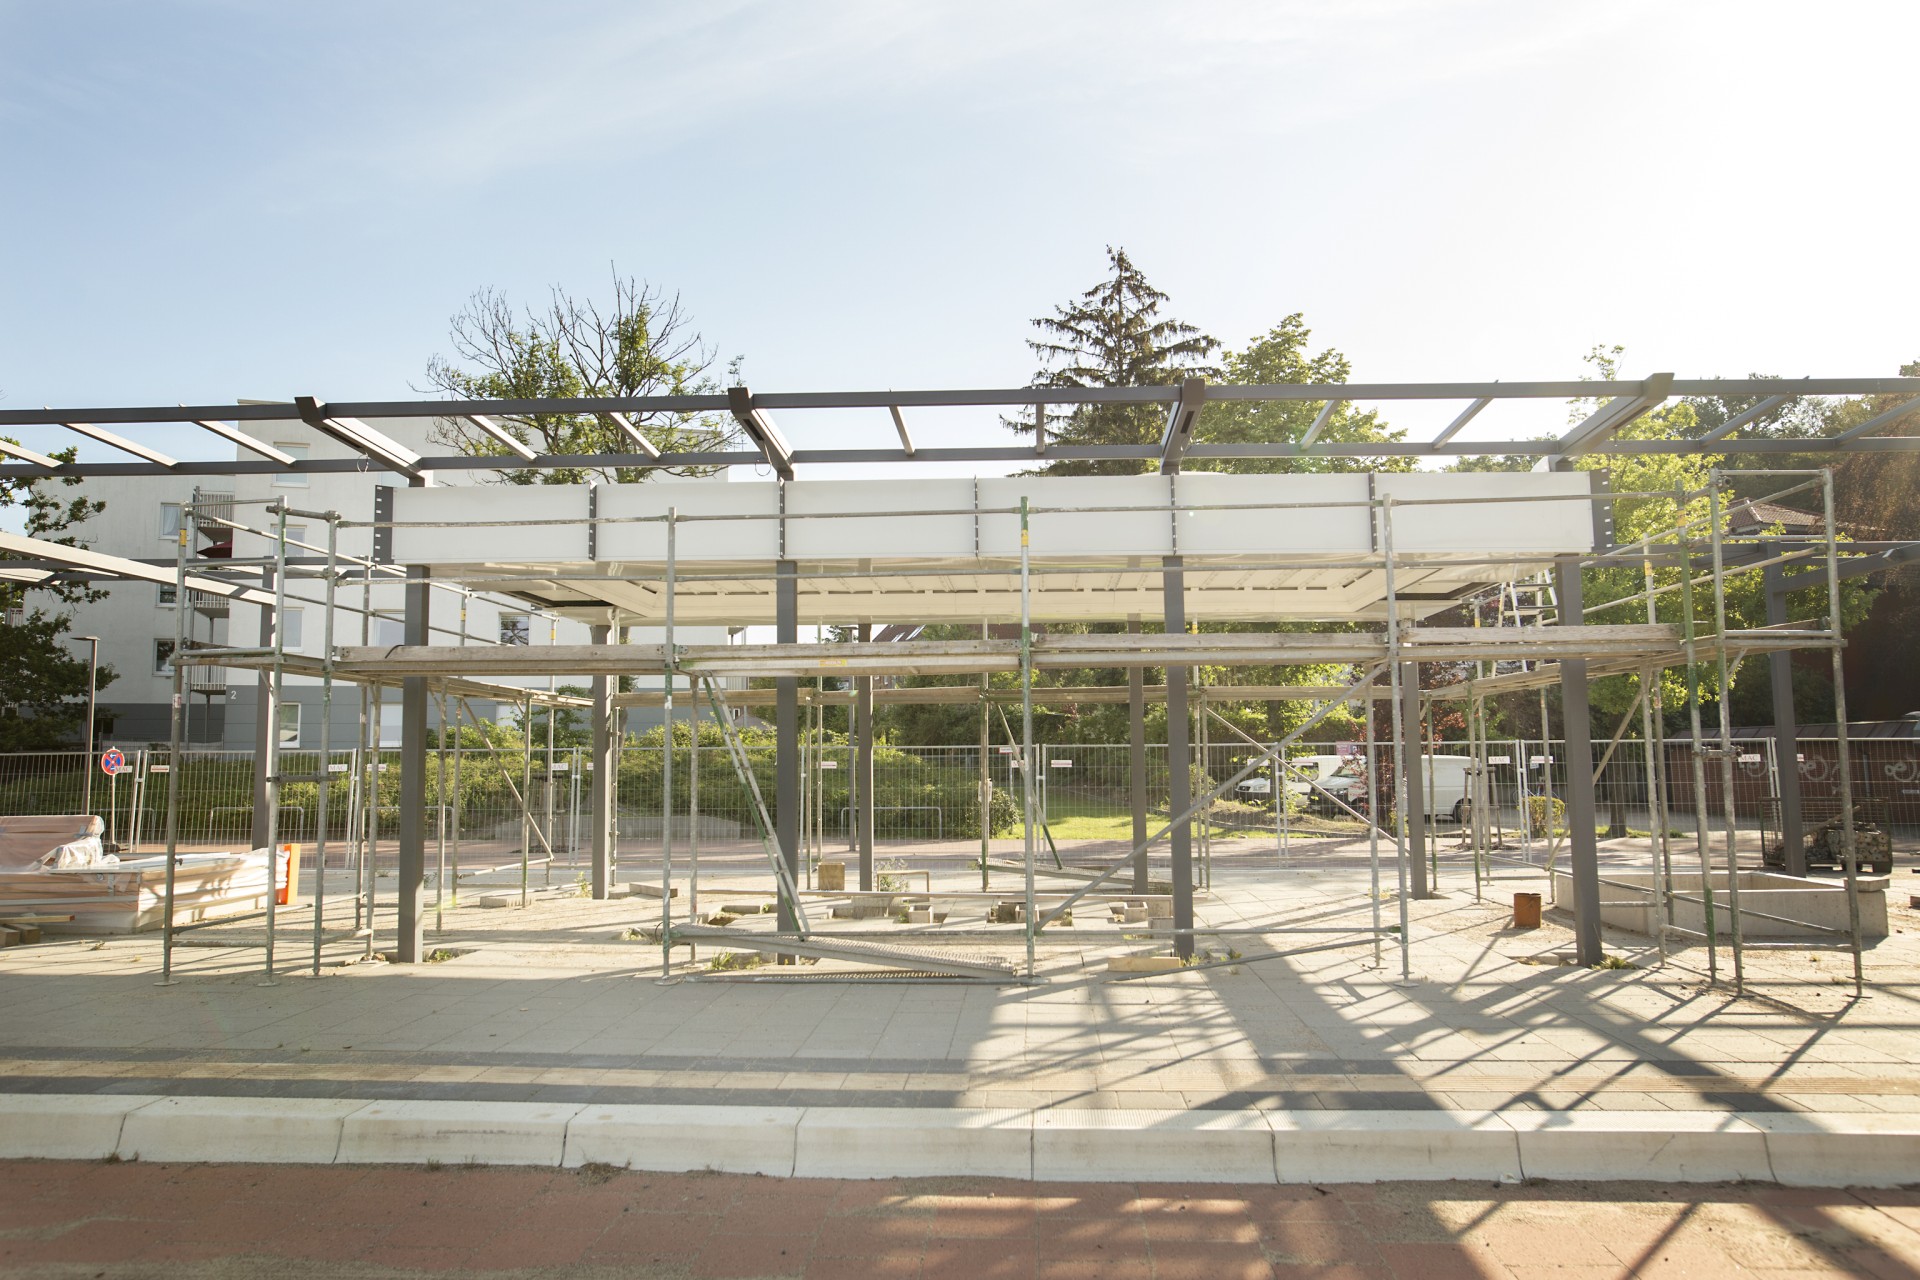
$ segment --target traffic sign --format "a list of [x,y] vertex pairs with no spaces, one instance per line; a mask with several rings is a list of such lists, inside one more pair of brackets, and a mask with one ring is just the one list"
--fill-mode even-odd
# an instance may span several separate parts
[[101,755],[100,764],[102,771],[109,775],[114,775],[126,768],[125,757],[119,748],[110,748]]

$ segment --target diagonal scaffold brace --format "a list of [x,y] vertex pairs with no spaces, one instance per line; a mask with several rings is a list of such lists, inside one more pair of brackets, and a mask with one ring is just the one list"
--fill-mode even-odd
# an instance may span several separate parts
[[699,676],[698,680],[720,729],[730,759],[736,772],[749,794],[764,849],[774,873],[779,893],[793,911],[799,937],[805,939],[811,931],[804,907],[781,853],[774,824],[765,804],[744,743],[722,704],[711,677]]

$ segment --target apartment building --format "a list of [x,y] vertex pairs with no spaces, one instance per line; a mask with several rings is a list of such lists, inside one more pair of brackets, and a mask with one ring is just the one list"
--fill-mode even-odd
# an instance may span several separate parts
[[[107,505],[81,532],[94,551],[172,566],[185,512],[200,512],[189,534],[190,555],[213,560],[270,555],[271,539],[250,531],[267,528],[274,498],[304,512],[335,512],[359,525],[341,529],[336,546],[343,557],[370,555],[376,489],[397,479],[371,467],[367,471],[204,478],[162,476],[91,479],[87,491]],[[177,629],[199,643],[261,644],[263,608],[192,592],[183,624],[175,587],[128,583],[110,587],[105,599],[75,607],[70,642],[84,655],[83,635],[100,637],[100,661],[117,672],[99,703],[114,714],[113,740],[124,747],[164,743],[170,735],[171,661]],[[550,618],[508,599],[435,590],[430,611],[436,643],[577,643],[589,641],[585,624]],[[187,742],[197,746],[251,749],[259,729],[260,679],[252,672],[189,667],[186,706]],[[356,584],[335,593],[334,644],[400,643],[404,587]],[[281,625],[284,650],[318,656],[323,651],[326,614],[318,582],[292,577]],[[317,747],[323,691],[317,679],[289,675],[285,677],[277,727],[283,747]],[[359,454],[297,420],[250,423],[250,434],[297,458],[356,458]],[[360,740],[360,696],[354,686],[336,685],[329,740],[343,747]],[[430,439],[431,423],[412,419],[377,421],[369,425],[420,454],[453,452]],[[328,524],[308,515],[288,516],[290,555],[319,556]],[[380,717],[385,745],[398,745],[398,690],[392,690]],[[725,644],[725,628],[681,627],[676,634],[684,644]],[[461,471],[436,474],[436,484],[496,484],[492,472]],[[475,701],[470,707],[477,716],[499,718],[512,713],[512,703]],[[634,709],[626,719],[635,733],[659,723],[658,710]],[[629,637],[636,643],[658,643],[658,631],[636,628]],[[505,512],[517,487],[500,485]],[[544,678],[500,683],[549,687]]]

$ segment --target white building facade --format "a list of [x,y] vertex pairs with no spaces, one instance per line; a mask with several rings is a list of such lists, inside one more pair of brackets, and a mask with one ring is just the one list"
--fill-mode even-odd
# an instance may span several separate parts
[[[371,468],[363,471],[245,475],[234,477],[119,477],[90,479],[86,491],[107,506],[77,531],[92,550],[172,567],[184,513],[197,508],[202,517],[190,531],[189,556],[207,565],[272,555],[272,540],[252,530],[271,529],[275,499],[303,513],[335,512],[355,525],[340,530],[336,546],[342,558],[372,555],[376,490],[405,484],[404,478]],[[124,583],[109,586],[104,600],[75,606],[70,637],[98,636],[101,662],[117,673],[99,703],[115,717],[110,741],[125,747],[166,744],[170,735],[171,664],[181,605],[172,586]],[[549,616],[505,597],[435,589],[430,602],[434,644],[587,643],[587,625]],[[185,741],[191,746],[253,750],[260,735],[261,678],[249,671],[189,667]],[[333,638],[335,645],[400,643],[404,586],[377,581],[370,589],[355,581],[334,593]],[[183,625],[189,643],[249,646],[265,643],[262,606],[194,593]],[[279,641],[286,653],[322,654],[328,614],[317,579],[290,576]],[[312,677],[285,676],[277,729],[283,748],[318,748],[323,688]],[[253,436],[299,459],[358,458],[351,449],[296,419],[248,424]],[[323,564],[328,522],[310,513],[287,516],[288,555]],[[329,741],[340,749],[360,742],[360,697],[353,685],[336,684]],[[511,519],[515,498],[530,492],[485,470],[438,473],[434,483],[496,486],[502,519]],[[377,430],[420,454],[454,452],[431,441],[427,419],[371,422]],[[380,719],[383,745],[398,745],[398,690],[388,691]],[[677,633],[683,644],[726,644],[726,628],[682,628]],[[470,709],[481,718],[504,718],[515,710],[510,702],[475,702]],[[659,712],[636,708],[627,717],[630,732],[659,723]],[[659,633],[635,627],[629,638],[638,643],[659,642]],[[71,639],[82,657],[88,646]]]

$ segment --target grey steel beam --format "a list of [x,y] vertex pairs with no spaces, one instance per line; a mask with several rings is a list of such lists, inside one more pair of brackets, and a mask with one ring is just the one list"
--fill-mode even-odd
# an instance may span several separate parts
[[[1560,666],[1562,698],[1562,734],[1566,756],[1566,816],[1569,832],[1570,862],[1575,900],[1574,917],[1576,961],[1583,966],[1599,964],[1604,959],[1601,934],[1600,887],[1595,820],[1594,786],[1587,662],[1583,659],[1561,659]],[[1584,616],[1582,579],[1578,562],[1557,569],[1558,625],[1580,625]]]
[[[1166,667],[1169,813],[1180,816],[1169,833],[1174,926],[1176,933],[1175,951],[1183,958],[1192,957],[1194,917],[1191,821],[1184,816],[1191,803],[1191,764],[1188,695],[1189,670],[1186,666],[1170,664]],[[1163,606],[1164,630],[1169,636],[1186,633],[1183,569],[1183,561],[1177,555],[1163,558]]]
[[[1792,653],[1783,651],[1768,655],[1773,713],[1773,733],[1779,789],[1781,833],[1787,874],[1805,877],[1807,870],[1803,831],[1797,731],[1792,682]],[[1762,569],[1767,625],[1783,626],[1788,620],[1784,565],[1772,564]]]
[[[427,786],[427,750],[426,743],[429,679],[423,675],[403,679],[401,701],[401,770],[398,825],[397,959],[403,964],[423,961],[424,882],[426,866]],[[404,638],[408,644],[424,644],[428,641],[431,593],[426,566],[412,566],[405,589]]]
[[1408,891],[1415,900],[1430,897],[1425,800],[1426,784],[1425,746],[1420,727],[1422,723],[1418,662],[1401,663],[1401,708],[1402,740],[1397,746],[1400,754],[1398,765],[1407,781],[1406,791],[1409,801],[1406,814],[1401,815],[1406,834],[1408,857]]
[[1172,475],[1180,471],[1184,453],[1192,441],[1198,418],[1207,397],[1207,384],[1201,378],[1188,378],[1181,383],[1177,400],[1170,411],[1161,442],[1159,470],[1161,474]]
[[1657,373],[1640,383],[1637,391],[1615,396],[1561,438],[1557,452],[1561,456],[1572,456],[1589,451],[1612,438],[1624,427],[1665,401],[1672,394],[1673,374]]
[[[287,467],[270,461],[227,459],[182,460],[172,469],[148,463],[61,463],[17,445],[0,442],[0,453],[33,465],[0,465],[0,479],[25,480],[50,477],[233,476],[296,474],[363,474],[368,468],[366,457],[306,459]],[[1511,456],[1554,457],[1561,449],[1556,439],[1454,441],[1438,446],[1425,442],[1320,442],[1306,448],[1298,444],[1191,444],[1185,452],[1186,459],[1367,458]],[[759,451],[701,451],[659,454],[587,454],[543,456],[531,462],[509,455],[425,455],[407,466],[378,462],[381,467],[408,475],[434,472],[584,469],[713,468],[764,463]],[[794,451],[792,464],[981,463],[1026,463],[1038,456],[1032,446],[917,448],[911,456],[901,449],[827,449]],[[1733,438],[1712,443],[1712,452],[1753,455],[1900,453],[1920,451],[1920,437],[1858,436],[1801,438]],[[1618,456],[1688,456],[1704,451],[1698,439],[1609,440],[1585,452]],[[1069,459],[1158,461],[1158,446],[1052,446],[1045,456]]]
[[[775,678],[775,788],[776,792],[775,837],[791,883],[800,884],[800,848],[802,813],[800,783],[798,679],[790,675]],[[782,645],[798,644],[798,597],[797,564],[784,559],[776,564],[776,642]],[[777,927],[784,932],[797,932],[800,923],[791,903],[782,894],[778,907]]]
[[771,467],[781,479],[790,480],[794,478],[794,458],[792,448],[770,418],[758,405],[753,394],[744,386],[728,388],[728,408]]
[[[604,900],[610,896],[612,885],[612,861],[614,777],[617,766],[617,751],[613,735],[614,712],[612,694],[618,677],[597,673],[590,679],[592,776],[590,783],[589,805],[592,819],[590,854],[591,862],[591,894],[596,899]],[[607,645],[612,638],[611,625],[594,625],[589,628],[589,640],[596,645]]]
[[[1209,399],[1269,401],[1388,400],[1553,399],[1626,396],[1643,393],[1644,383],[1629,381],[1353,383],[1210,385]],[[903,407],[1061,405],[1110,403],[1171,404],[1178,398],[1176,387],[1157,386],[1132,388],[1026,388],[758,394],[752,399],[765,410]],[[329,406],[330,413],[353,418],[451,417],[474,413],[513,417],[538,414],[689,413],[731,410],[727,395],[699,395],[478,400],[339,402]],[[0,429],[25,425],[57,425],[71,420],[98,423],[185,422],[206,418],[240,422],[286,420],[287,405],[255,403],[0,410]],[[1805,378],[1791,384],[1796,396],[1920,395],[1920,377]],[[1781,394],[1779,379],[1673,379],[1669,396],[1733,397]]]

